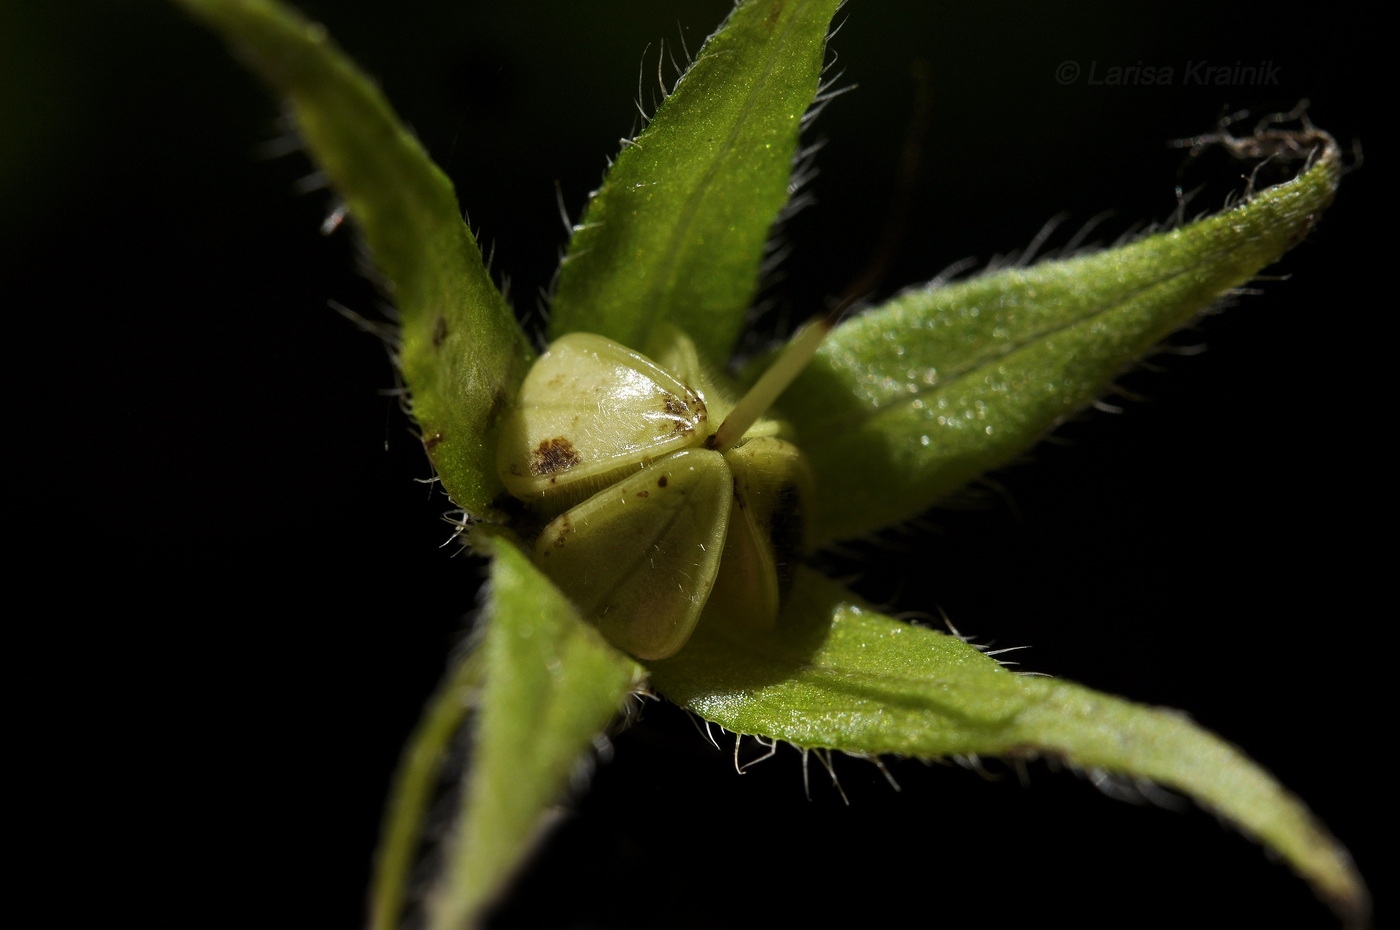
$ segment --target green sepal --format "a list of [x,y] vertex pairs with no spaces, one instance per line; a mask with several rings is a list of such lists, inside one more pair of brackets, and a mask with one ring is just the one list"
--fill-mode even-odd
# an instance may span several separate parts
[[470,709],[468,759],[458,810],[441,851],[441,866],[424,900],[427,930],[454,930],[475,925],[504,890],[550,822],[551,809],[567,794],[571,777],[591,764],[593,751],[629,694],[641,686],[643,673],[637,663],[612,647],[539,572],[507,531],[483,525],[472,531],[473,547],[492,556],[489,582],[476,642],[431,702],[405,753],[386,817],[371,903],[374,930],[397,928],[411,866],[410,841],[422,828],[426,803],[447,762],[456,730]]
[[435,793],[440,787],[461,727],[475,704],[484,678],[484,657],[481,649],[472,648],[455,657],[448,675],[429,700],[416,727],[406,742],[395,772],[383,816],[369,892],[369,930],[396,930],[410,899],[410,882],[419,854]]
[[222,35],[242,60],[292,111],[301,137],[361,231],[398,314],[397,358],[424,445],[450,498],[477,518],[501,518],[494,503],[503,489],[495,471],[497,419],[511,401],[534,353],[508,305],[488,274],[474,237],[464,221],[451,183],[400,121],[380,91],[328,38],[323,27],[270,0],[176,0]]
[[778,404],[817,476],[817,501],[810,517],[817,540],[851,538],[915,517],[971,480],[1018,457],[1065,418],[1101,396],[1117,376],[1231,290],[1242,285],[1300,241],[1332,199],[1340,177],[1340,154],[1330,136],[1314,131],[1304,134],[1276,133],[1279,153],[1312,154],[1316,159],[1295,179],[1260,191],[1232,210],[1107,251],[989,273],[954,285],[913,289],[840,325]]
[[1346,851],[1295,797],[1240,751],[1176,711],[1137,704],[1059,679],[1014,673],[959,637],[892,619],[869,607],[841,586],[811,571],[800,572],[777,630],[743,632],[722,624],[703,625],[678,656],[650,664],[653,686],[668,699],[735,733],[785,741],[803,749],[832,749],[859,755],[894,754],[924,758],[992,756],[1006,758],[1050,757],[1092,773],[1152,781],[1185,794],[1279,855],[1352,925],[1363,925],[1369,910],[1369,896]]
[[826,33],[838,0],[745,0],[708,41],[642,133],[623,147],[573,233],[561,270],[550,323],[551,339],[572,331],[596,332],[642,352],[649,351],[651,330],[661,324],[674,324],[692,335],[702,356],[714,364],[726,361],[740,334],[757,286],[762,257],[771,226],[788,197],[788,186],[803,116],[813,99],[821,74]]

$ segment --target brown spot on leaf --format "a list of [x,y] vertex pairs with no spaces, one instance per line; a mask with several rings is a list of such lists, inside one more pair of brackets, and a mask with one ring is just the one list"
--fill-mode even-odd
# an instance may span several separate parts
[[531,474],[537,476],[550,475],[574,466],[580,463],[581,457],[566,437],[556,437],[557,438],[543,440],[533,452],[530,466]]
[[663,412],[672,419],[672,427],[673,433],[685,434],[694,431],[689,422],[689,411],[684,403],[674,395],[667,393],[663,403]]
[[439,431],[430,436],[424,437],[422,441],[426,452],[431,453],[436,446],[444,440],[444,435]]
[[770,34],[774,31],[780,18],[783,14],[783,4],[779,3],[774,3],[770,8],[766,17],[765,27]]
[[637,492],[635,496],[639,498],[649,498],[649,492],[645,490]]
[[555,548],[561,548],[565,545],[567,537],[573,532],[572,521],[566,513],[559,518],[558,533],[552,545]]
[[434,322],[431,338],[434,348],[441,348],[448,335],[448,329],[445,319],[442,315],[438,315]]
[[657,485],[660,488],[666,488],[668,481],[667,475],[663,475],[658,478]]

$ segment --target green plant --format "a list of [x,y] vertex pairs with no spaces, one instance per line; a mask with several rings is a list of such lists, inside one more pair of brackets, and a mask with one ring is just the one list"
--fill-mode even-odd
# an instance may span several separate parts
[[[397,354],[425,443],[474,549],[493,558],[493,586],[481,643],[454,670],[414,738],[387,823],[374,909],[377,926],[393,926],[403,905],[405,881],[448,741],[472,706],[477,716],[472,772],[428,912],[433,927],[473,920],[517,866],[540,816],[622,702],[643,680],[682,706],[734,732],[865,755],[1058,757],[1080,768],[1155,780],[1190,795],[1273,848],[1353,921],[1365,921],[1365,893],[1341,850],[1296,801],[1232,748],[1180,718],[1058,681],[1016,675],[958,637],[895,622],[811,570],[801,569],[777,630],[752,632],[703,624],[680,654],[642,666],[605,644],[523,554],[520,530],[531,522],[505,496],[495,465],[498,427],[535,355],[489,275],[448,185],[357,71],[314,30],[274,4],[186,0],[186,5],[221,28],[297,114],[302,133],[359,224],[402,317]],[[1339,176],[1339,153],[1324,133],[1272,132],[1232,144],[1263,156],[1307,158],[1299,178],[1259,192],[1237,210],[1116,249],[907,293],[844,323],[778,407],[817,474],[810,517],[818,544],[865,534],[914,517],[974,477],[1009,461],[1064,417],[1096,398],[1124,366],[1273,260],[1307,231],[1331,198]],[[712,365],[728,357],[741,333],[771,222],[782,205],[802,115],[816,90],[833,3],[743,3],[638,139],[625,147],[572,241],[552,307],[550,336],[593,331],[657,356],[668,351],[667,326],[684,329]]]

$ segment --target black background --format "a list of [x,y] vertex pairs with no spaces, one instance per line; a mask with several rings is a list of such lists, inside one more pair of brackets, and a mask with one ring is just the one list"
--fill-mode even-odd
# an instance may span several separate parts
[[[380,806],[397,752],[474,606],[482,566],[454,552],[423,454],[391,397],[392,374],[382,346],[326,307],[331,299],[372,317],[381,305],[346,232],[319,234],[329,195],[296,190],[311,170],[303,155],[267,156],[283,136],[273,103],[209,35],[158,3],[30,4],[4,8],[0,231],[15,385],[11,436],[23,469],[15,486],[18,591],[33,591],[20,628],[40,634],[17,670],[40,787],[60,789],[32,809],[65,876],[97,849],[112,863],[136,848],[147,902],[191,898],[212,913],[247,909],[263,923],[342,927],[358,923]],[[1054,244],[1105,209],[1104,239],[1173,213],[1175,185],[1213,184],[1192,207],[1216,207],[1240,169],[1208,159],[1179,179],[1184,156],[1164,142],[1204,131],[1235,107],[1266,114],[1311,97],[1315,122],[1368,153],[1319,228],[1238,306],[1173,341],[1208,352],[1160,357],[1124,382],[1147,400],[1070,423],[970,508],[939,512],[844,563],[866,595],[899,610],[945,611],[964,634],[1027,649],[1022,665],[1146,702],[1178,707],[1247,751],[1314,807],[1376,883],[1382,823],[1393,815],[1378,753],[1394,701],[1380,704],[1392,610],[1382,590],[1389,473],[1373,453],[1380,424],[1378,303],[1360,284],[1387,270],[1362,240],[1374,234],[1384,150],[1365,96],[1382,73],[1360,22],[1336,8],[1303,19],[1236,3],[1002,5],[979,13],[864,0],[846,5],[834,47],[850,91],[820,117],[815,204],[787,225],[794,252],[772,294],[781,308],[806,315],[855,275],[883,218],[913,96],[910,64],[927,61],[935,95],[928,154],[903,245],[881,297],[967,256],[984,261],[1024,246],[1052,215],[1069,212]],[[937,926],[1020,926],[1040,918],[1083,926],[1331,926],[1303,883],[1207,814],[1111,801],[1077,777],[1033,764],[1028,789],[993,762],[994,780],[957,768],[895,761],[896,794],[868,762],[837,760],[850,807],[814,773],[810,802],[792,750],[740,777],[677,710],[651,705],[525,878],[500,926],[709,926],[913,918]],[[577,4],[326,3],[303,4],[379,82],[449,175],[521,311],[534,319],[564,238],[555,187],[573,216],[635,119],[639,77],[649,107],[659,49],[698,45],[729,8],[726,2]],[[1276,64],[1278,85],[1188,86],[1185,64]],[[1173,66],[1167,85],[1090,85],[1089,69]],[[1081,65],[1079,81],[1056,80],[1065,61]]]

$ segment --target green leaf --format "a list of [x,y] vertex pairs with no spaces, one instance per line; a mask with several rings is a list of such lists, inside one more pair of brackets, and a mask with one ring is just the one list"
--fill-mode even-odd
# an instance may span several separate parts
[[719,32],[712,36],[646,128],[621,151],[571,239],[553,303],[551,338],[576,330],[598,333],[647,352],[652,329],[669,322],[687,331],[710,362],[724,362],[733,349],[757,285],[760,263],[772,223],[788,198],[787,188],[802,119],[818,87],[827,30],[838,0],[751,0],[739,4]]
[[484,658],[481,649],[473,649],[456,659],[449,675],[429,701],[416,728],[405,745],[386,804],[370,889],[370,930],[395,930],[408,898],[410,878],[428,818],[428,812],[457,735],[484,680]]
[[1122,371],[1233,288],[1242,285],[1302,239],[1332,199],[1340,177],[1339,149],[1325,133],[1277,133],[1250,140],[1253,154],[1321,154],[1297,179],[1266,189],[1227,212],[1108,251],[992,273],[953,285],[912,290],[839,326],[780,404],[818,478],[819,498],[811,516],[817,538],[827,540],[857,536],[916,516],[967,482],[1014,459],[1066,417],[1099,397]]
[[363,234],[400,317],[398,363],[411,393],[413,416],[446,491],[458,505],[477,517],[500,517],[492,503],[502,490],[495,468],[497,415],[514,395],[533,353],[505,300],[488,276],[476,241],[463,220],[451,183],[402,125],[381,93],[330,40],[322,27],[269,0],[177,0],[223,35],[242,59],[290,107],[308,149],[341,197]]
[[[459,672],[439,695],[406,754],[406,759],[437,758],[440,766],[450,728],[444,723],[455,707],[442,707],[465,697],[467,682],[482,682],[473,697],[475,734],[460,808],[444,851],[442,869],[427,898],[428,930],[455,930],[472,924],[505,887],[541,833],[550,808],[566,792],[571,774],[588,765],[596,740],[618,712],[624,698],[642,682],[641,667],[606,643],[505,534],[473,533],[473,545],[493,556],[480,653],[480,673]],[[377,875],[375,888],[392,894],[372,904],[378,928],[394,928],[408,860],[401,855],[380,860],[396,873]],[[408,834],[421,803],[400,805],[401,823],[391,813],[386,824],[386,844]],[[422,768],[408,778],[422,783]]]
[[1346,852],[1298,800],[1234,747],[1173,711],[1134,704],[1069,682],[1013,673],[961,639],[880,615],[830,580],[806,571],[799,576],[778,632],[739,634],[719,624],[700,631],[680,655],[651,665],[654,686],[666,697],[733,732],[786,741],[805,749],[834,749],[862,755],[1052,757],[1093,773],[1151,780],[1184,793],[1278,854],[1350,923],[1364,923],[1369,898]]

